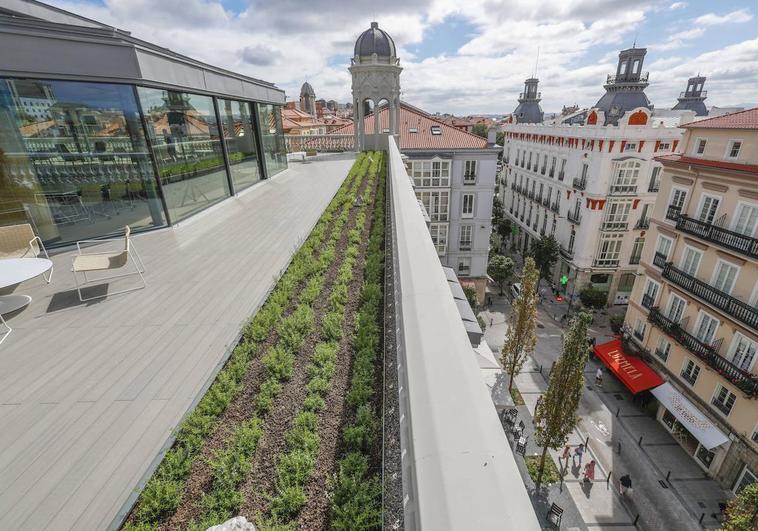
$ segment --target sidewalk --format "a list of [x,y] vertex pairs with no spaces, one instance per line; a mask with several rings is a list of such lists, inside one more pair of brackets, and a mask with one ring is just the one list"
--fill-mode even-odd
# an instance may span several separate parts
[[[713,481],[704,476],[703,472],[657,421],[633,401],[633,396],[606,370],[603,388],[598,388],[590,383],[599,364],[594,358],[586,365],[585,378],[588,383],[578,409],[579,423],[568,444],[574,446],[589,439],[589,451],[584,460],[595,459],[598,465],[596,479],[591,489],[585,491],[578,479],[582,472],[577,468],[569,469],[563,491],[568,492],[582,521],[591,528],[632,529],[636,518],[639,529],[693,530],[701,528],[699,518],[705,528],[718,528],[718,523],[711,515],[718,512],[718,502],[728,499],[725,492]],[[546,390],[549,370],[560,352],[562,329],[553,317],[567,307],[567,303],[544,302],[538,309],[537,350],[514,381],[526,402],[524,415],[532,416],[538,397]],[[502,346],[510,304],[505,298],[493,295],[493,304],[481,314],[487,324],[485,339],[496,354]],[[600,343],[610,339],[612,333],[608,324],[608,316],[597,312],[590,333]],[[622,500],[618,493],[618,477],[626,473],[631,475],[634,488],[631,495]],[[550,452],[557,465],[559,452]],[[607,487],[606,480],[608,471],[612,474]],[[529,445],[526,452],[535,453]],[[528,444],[534,445],[531,436]]]

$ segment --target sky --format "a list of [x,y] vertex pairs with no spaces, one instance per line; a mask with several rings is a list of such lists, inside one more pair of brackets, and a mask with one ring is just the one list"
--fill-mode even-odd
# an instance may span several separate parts
[[617,0],[338,0],[49,0],[54,5],[130,32],[135,36],[208,63],[271,82],[286,91],[288,100],[298,99],[300,86],[308,80],[319,98],[351,101],[349,66],[355,40],[374,20],[395,39],[402,69],[401,79],[402,99],[429,112],[508,114],[514,109],[525,78],[535,74],[539,78],[543,111],[560,111],[563,105],[593,106],[602,95],[605,76],[615,71],[618,51],[635,45],[648,48],[643,69],[651,72],[647,96],[657,108],[671,108],[691,75],[706,75],[707,105],[723,106],[758,103],[758,3],[754,0],[685,1]]

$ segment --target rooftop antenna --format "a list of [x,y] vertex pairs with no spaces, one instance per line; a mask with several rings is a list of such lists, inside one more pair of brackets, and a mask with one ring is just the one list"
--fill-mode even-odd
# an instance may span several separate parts
[[533,72],[532,77],[535,79],[538,66],[539,56],[540,47],[538,45],[537,51],[534,69]]
[[635,32],[635,35],[632,48],[636,48],[636,41],[638,34],[638,32]]

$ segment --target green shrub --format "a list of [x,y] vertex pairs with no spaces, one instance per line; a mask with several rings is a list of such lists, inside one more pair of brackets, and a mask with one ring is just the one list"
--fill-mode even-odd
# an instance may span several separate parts
[[616,334],[621,334],[625,318],[625,315],[611,315],[609,318],[609,322],[611,330]]
[[147,523],[134,523],[128,522],[120,529],[123,531],[157,531],[158,527],[154,525]]
[[320,442],[320,438],[316,432],[307,429],[299,428],[292,428],[286,436],[287,447],[294,450],[299,450],[307,453],[314,456],[317,453]]
[[281,345],[290,352],[297,352],[300,348],[309,330],[312,325],[314,316],[313,311],[308,305],[301,304],[287,317],[281,321],[278,330]]
[[328,391],[331,386],[330,381],[320,377],[316,377],[309,381],[309,382],[306,386],[308,392],[312,394],[325,395]]
[[325,406],[325,400],[320,395],[313,394],[306,397],[303,403],[303,408],[308,411],[318,412],[322,410]]
[[306,502],[305,490],[300,486],[288,486],[279,489],[276,496],[270,500],[270,511],[273,517],[278,520],[283,519],[289,520],[295,518]]
[[603,290],[597,289],[590,285],[590,286],[581,291],[579,295],[581,301],[584,306],[595,309],[600,309],[606,306],[608,299],[608,292]]
[[182,491],[182,486],[179,481],[171,480],[164,480],[156,478],[152,478],[145,487],[141,495],[141,502],[137,508],[136,515],[138,521],[146,522],[152,522],[157,521],[175,511],[181,501]]
[[262,362],[267,378],[275,378],[281,381],[289,379],[292,373],[294,360],[293,355],[280,346],[273,346],[263,358]]
[[277,378],[269,378],[262,383],[258,394],[256,398],[256,406],[258,411],[262,414],[268,413],[271,409],[273,405],[273,401],[280,391],[281,389],[281,384]]
[[339,341],[342,336],[342,332],[343,312],[329,312],[324,317],[321,324],[322,330],[322,338],[326,341]]
[[315,302],[319,295],[323,286],[324,280],[323,275],[317,275],[309,281],[303,290],[300,296],[301,303],[311,305]]
[[280,486],[285,487],[298,485],[302,485],[309,479],[314,463],[314,458],[307,452],[300,450],[294,450],[280,456],[277,466],[278,480]]

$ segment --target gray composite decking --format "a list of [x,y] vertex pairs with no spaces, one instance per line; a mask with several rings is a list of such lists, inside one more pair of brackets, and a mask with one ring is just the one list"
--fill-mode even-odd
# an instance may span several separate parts
[[[96,530],[109,528],[164,447],[176,426],[207,385],[237,337],[243,322],[257,309],[299,243],[307,235],[345,177],[352,160],[291,164],[288,171],[175,227],[134,236],[133,240],[146,266],[147,288],[85,304],[78,303],[70,270],[72,252],[54,255],[55,271],[50,286],[38,278],[22,283],[15,291],[34,296],[31,305],[8,322],[15,330],[0,347],[0,530],[56,529]],[[135,278],[116,281],[110,288],[124,287]]]

